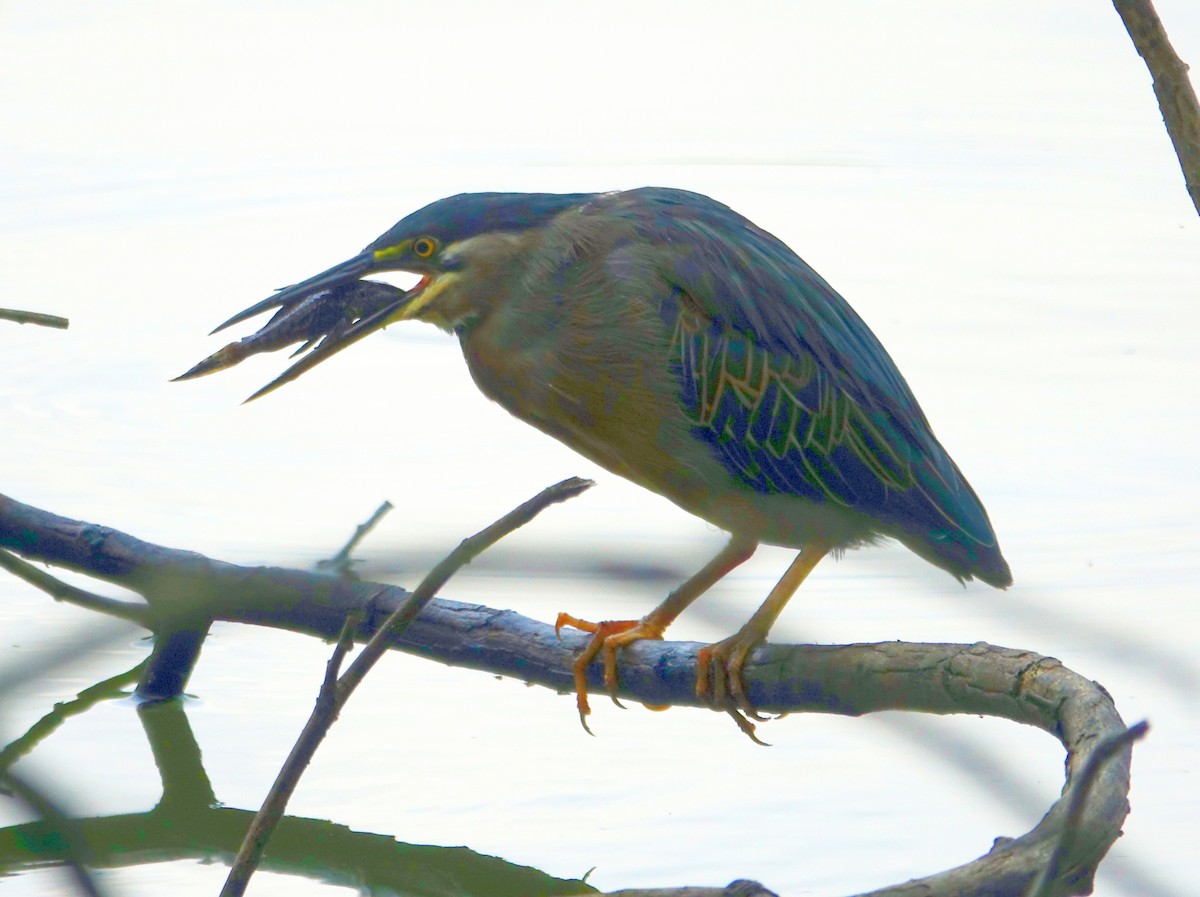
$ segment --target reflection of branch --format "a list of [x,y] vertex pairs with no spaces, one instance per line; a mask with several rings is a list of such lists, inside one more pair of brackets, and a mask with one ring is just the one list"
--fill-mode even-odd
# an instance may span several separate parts
[[58,848],[75,884],[79,891],[88,897],[101,897],[101,892],[86,866],[93,864],[87,841],[78,820],[68,817],[61,807],[36,787],[10,770],[0,771],[0,787],[17,798],[36,813],[42,822],[54,832]]
[[[1105,690],[1050,659],[1031,652],[992,647],[891,642],[871,645],[823,646],[765,645],[753,652],[744,672],[749,698],[768,712],[821,712],[856,715],[882,710],[986,714],[1037,726],[1057,737],[1067,749],[1067,782],[1060,799],[1032,831],[1016,839],[1002,839],[989,854],[967,865],[877,895],[920,892],[925,895],[1021,894],[1047,864],[1070,821],[1067,809],[1080,782],[1081,771],[1100,743],[1125,729]],[[167,607],[180,600],[216,619],[273,626],[333,639],[352,611],[364,612],[361,636],[371,635],[410,596],[404,589],[336,579],[276,568],[245,568],[145,543],[117,531],[61,518],[0,496],[0,546],[118,583],[143,594],[152,607]],[[563,692],[572,688],[571,661],[586,638],[580,635],[557,640],[552,627],[511,612],[435,599],[403,634],[387,633],[389,646],[448,663],[521,679]],[[1093,783],[1084,816],[1059,867],[1060,893],[1087,893],[1096,865],[1118,836],[1128,808],[1130,746],[1126,743]],[[702,706],[693,693],[697,644],[641,642],[623,651],[619,695],[645,703]],[[592,670],[594,687],[601,688],[599,670]]]
[[[104,869],[182,860],[226,862],[234,855],[254,812],[220,805],[201,764],[201,753],[187,720],[185,702],[166,702],[138,707],[138,717],[145,729],[162,782],[163,798],[148,812],[66,820],[66,828],[38,821],[0,828],[0,876],[67,861],[69,854],[57,832],[66,830],[87,846],[89,866]],[[348,882],[368,883],[375,893],[405,894],[414,897],[445,897],[449,881],[458,897],[545,897],[580,894],[593,890],[584,884],[552,877],[540,871],[461,848],[445,848],[399,843],[389,835],[360,832],[322,819],[287,817],[280,823],[262,868],[344,887]]]
[[1178,57],[1150,0],[1114,0],[1114,4],[1138,52],[1143,58],[1153,78],[1153,87],[1167,131],[1179,160],[1188,192],[1198,213],[1200,213],[1200,104],[1188,77],[1188,66]]
[[[74,700],[58,704],[26,731],[24,735],[0,749],[0,773],[2,773],[58,729],[67,719],[85,712],[98,703],[121,696],[125,688],[137,679],[143,663],[132,669],[96,684],[79,693]],[[79,651],[71,655],[78,658]]]
[[[373,892],[363,888],[361,893],[402,894],[411,897],[445,897],[450,892],[460,897],[525,897],[593,893],[589,885],[553,877],[537,869],[521,866],[462,847],[439,847],[398,842],[390,835],[358,831],[323,819],[290,816],[282,820],[263,862],[263,870],[297,876],[344,888],[348,882],[371,884]],[[183,860],[228,863],[255,813],[251,810],[195,803],[186,806],[161,804],[150,811],[75,820],[89,848],[89,862],[93,869],[121,868]],[[0,828],[0,872],[15,873],[65,861],[54,830],[41,821]],[[454,882],[459,891],[448,892],[446,882]]]

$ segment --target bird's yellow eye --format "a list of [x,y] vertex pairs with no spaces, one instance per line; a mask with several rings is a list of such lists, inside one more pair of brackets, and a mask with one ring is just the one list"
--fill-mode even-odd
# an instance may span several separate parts
[[437,244],[434,238],[426,236],[422,236],[415,239],[412,244],[412,250],[413,254],[422,259],[430,257],[435,251]]

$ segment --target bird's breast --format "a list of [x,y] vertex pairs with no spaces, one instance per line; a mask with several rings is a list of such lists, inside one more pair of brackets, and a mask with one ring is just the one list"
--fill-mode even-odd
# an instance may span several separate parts
[[671,431],[683,425],[665,357],[666,343],[645,316],[630,308],[601,323],[577,307],[573,309],[553,309],[549,316],[537,313],[494,315],[463,335],[462,347],[470,372],[482,392],[522,420],[560,440],[610,470],[655,489],[677,463],[671,453]]
[[[711,428],[713,387],[700,388],[699,407],[686,396],[678,368],[685,349],[673,320],[652,303],[627,302],[602,321],[589,312],[562,313],[555,327],[545,327],[546,315],[531,315],[519,326],[511,309],[499,320],[486,320],[462,336],[462,348],[471,374],[482,392],[520,419],[554,437],[601,466],[667,498],[684,509],[724,529],[787,544],[802,544],[814,528],[807,516],[781,512],[774,504],[790,501],[786,495],[764,496],[740,480],[702,434]],[[736,390],[743,379],[727,377],[729,390]],[[778,522],[791,520],[800,528],[780,527]],[[810,512],[821,517],[826,511],[814,505]]]

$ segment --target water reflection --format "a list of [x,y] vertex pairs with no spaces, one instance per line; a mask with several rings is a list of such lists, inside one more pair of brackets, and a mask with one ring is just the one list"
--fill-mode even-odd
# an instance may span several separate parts
[[[65,862],[84,850],[88,867],[102,869],[182,860],[230,863],[256,811],[222,806],[203,765],[202,752],[188,721],[186,700],[141,705],[137,711],[161,781],[161,799],[147,812],[71,818],[69,830],[78,835],[73,841],[64,837],[65,826],[42,820],[0,828],[0,876]],[[328,820],[285,816],[274,833],[262,869],[334,884],[352,883],[363,892],[472,897],[512,897],[587,893],[595,890],[583,882],[563,880],[461,847],[439,847],[399,843],[390,835],[359,832]],[[0,770],[6,769],[67,717],[83,713],[99,701],[110,700],[141,673],[141,666],[94,686],[44,717],[34,728],[0,752]],[[94,773],[104,775],[104,765],[97,760]]]

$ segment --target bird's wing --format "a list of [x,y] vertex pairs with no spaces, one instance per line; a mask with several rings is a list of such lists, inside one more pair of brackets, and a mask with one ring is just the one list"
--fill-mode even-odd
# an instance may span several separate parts
[[661,255],[667,267],[660,273],[698,304],[708,316],[737,332],[750,336],[759,347],[784,357],[814,356],[821,368],[837,377],[840,388],[867,408],[881,399],[927,427],[922,413],[908,386],[880,342],[842,296],[783,242],[727,207],[703,195],[667,188],[645,188],[615,195],[629,198],[628,213],[635,217],[641,237],[668,250]]
[[682,349],[680,371],[685,395],[724,464],[762,491],[787,491],[821,501],[832,500],[931,538],[994,546],[995,538],[981,504],[932,432],[914,396],[885,349],[847,302],[814,270],[781,241],[723,205],[702,195],[664,188],[647,188],[612,195],[610,211],[629,218],[641,240],[656,246],[657,271],[681,304],[696,308],[708,322]]

